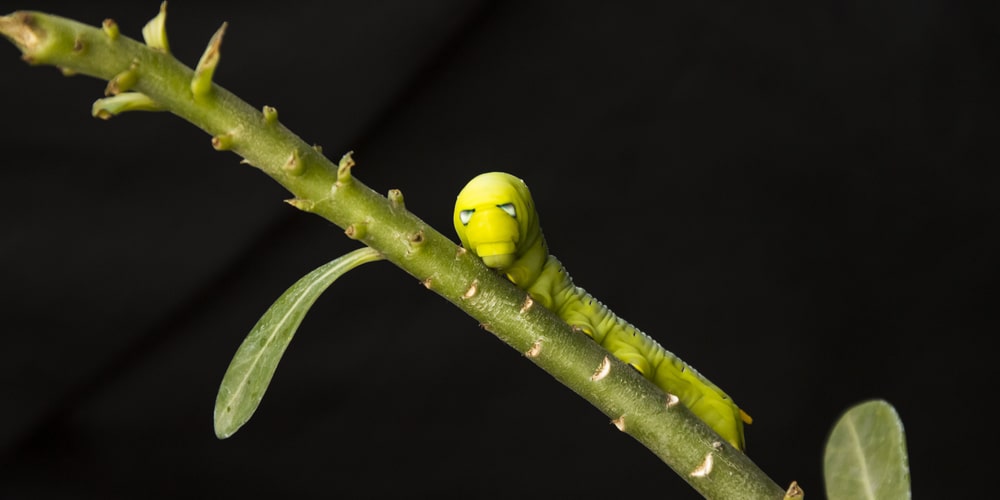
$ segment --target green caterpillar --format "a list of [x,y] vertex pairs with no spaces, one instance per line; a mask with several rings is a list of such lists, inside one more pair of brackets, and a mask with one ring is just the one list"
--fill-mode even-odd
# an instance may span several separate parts
[[463,246],[481,258],[487,266],[504,272],[512,282],[529,293],[532,298],[554,312],[570,325],[585,333],[623,362],[627,363],[666,392],[676,395],[689,409],[737,449],[745,450],[744,423],[751,424],[751,418],[744,412],[718,387],[654,340],[620,318],[584,290],[574,285],[571,278],[556,258],[549,254],[530,192],[522,180],[507,173],[492,172],[479,175],[470,181],[457,197],[453,219],[455,228]]

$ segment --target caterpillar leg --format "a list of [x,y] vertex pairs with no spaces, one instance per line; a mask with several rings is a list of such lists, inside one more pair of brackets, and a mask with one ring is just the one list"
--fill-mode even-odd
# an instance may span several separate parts
[[723,438],[736,448],[742,451],[746,449],[744,433],[744,417],[750,418],[741,410],[734,411],[735,407],[729,400],[707,397],[702,397],[688,407]]
[[652,379],[652,368],[648,360],[640,353],[634,349],[621,349],[617,350],[609,350],[618,359],[632,367],[646,379]]
[[[644,377],[648,379],[652,379],[653,370],[649,361],[640,351],[631,345],[623,344],[617,344],[613,345],[603,345],[607,350],[619,360],[627,364],[633,368]],[[582,333],[593,339],[599,343],[599,339],[594,338],[593,328],[588,323],[571,325],[573,329]]]

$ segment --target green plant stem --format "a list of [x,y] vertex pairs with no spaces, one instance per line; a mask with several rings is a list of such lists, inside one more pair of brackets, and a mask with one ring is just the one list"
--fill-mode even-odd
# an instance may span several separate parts
[[[120,35],[114,23],[106,21],[103,29],[38,12],[18,12],[0,18],[0,31],[20,48],[27,63],[58,66],[65,72],[85,74],[109,81],[109,93],[118,95],[95,104],[95,115],[105,118],[130,109],[164,109],[210,133],[215,149],[231,150],[284,186],[295,196],[291,205],[322,217],[346,229],[348,235],[381,252],[390,261],[479,321],[484,327],[608,415],[618,427],[642,443],[707,498],[778,499],[785,493],[744,454],[734,449],[686,409],[586,337],[575,332],[551,312],[526,300],[527,295],[403,207],[401,195],[394,191],[387,199],[352,177],[349,154],[336,165],[281,124],[272,107],[260,112],[216,84],[206,85],[203,71],[194,86],[195,72],[167,54],[165,34],[158,50]],[[208,47],[216,53],[202,59],[217,59],[222,30]],[[594,454],[595,467],[612,458]]]

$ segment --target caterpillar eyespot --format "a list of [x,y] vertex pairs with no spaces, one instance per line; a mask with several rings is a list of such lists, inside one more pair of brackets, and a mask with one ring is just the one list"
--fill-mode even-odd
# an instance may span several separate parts
[[[516,207],[511,203],[501,204],[496,206],[512,217],[516,217]],[[470,216],[471,218],[471,213]]]
[[468,225],[468,224],[475,210],[463,210],[459,212],[459,218],[463,225]]
[[[492,172],[474,177],[457,196],[453,220],[455,228],[463,247],[482,259],[486,265],[504,273],[514,283],[527,292],[532,300],[555,312],[576,330],[587,335],[617,358],[630,365],[671,397],[675,397],[737,449],[745,450],[744,424],[750,424],[752,419],[744,412],[718,387],[650,337],[620,318],[583,289],[576,286],[559,261],[549,254],[530,192],[522,180],[508,173]],[[707,471],[712,467],[710,454]]]

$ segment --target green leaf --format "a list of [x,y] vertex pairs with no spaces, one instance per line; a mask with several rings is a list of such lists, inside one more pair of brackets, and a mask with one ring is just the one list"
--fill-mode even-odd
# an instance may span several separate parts
[[316,300],[334,281],[347,272],[364,263],[382,259],[381,254],[373,249],[365,247],[347,254],[316,269],[299,280],[282,294],[258,321],[236,352],[224,376],[217,396],[214,413],[215,433],[221,439],[228,438],[250,419],[260,403],[276,369],[277,365],[305,315]]
[[873,400],[856,405],[847,411],[836,424],[827,442],[824,459],[824,474],[827,497],[831,500],[848,499],[873,499],[886,500],[911,498],[908,462],[903,425],[894,408],[884,400]]

